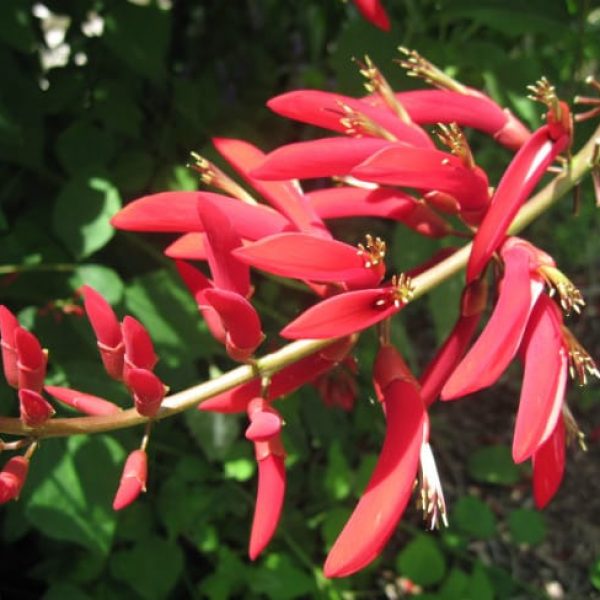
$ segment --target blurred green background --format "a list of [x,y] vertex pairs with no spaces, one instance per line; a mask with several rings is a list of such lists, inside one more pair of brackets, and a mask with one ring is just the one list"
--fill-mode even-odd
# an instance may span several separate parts
[[[107,221],[125,202],[150,192],[198,188],[197,176],[184,166],[192,149],[214,159],[210,136],[245,138],[268,151],[285,142],[314,137],[318,132],[272,115],[264,106],[268,97],[306,86],[360,95],[363,83],[351,59],[369,53],[397,90],[416,86],[393,62],[398,44],[414,48],[464,82],[483,89],[533,127],[538,125],[542,109],[526,99],[526,86],[545,74],[566,100],[585,92],[584,77],[600,70],[600,4],[584,0],[383,0],[394,22],[389,35],[361,20],[353,5],[334,0],[141,1],[112,0],[0,1],[0,302],[11,307],[51,351],[49,383],[72,386],[129,405],[127,394],[103,375],[88,323],[71,313],[77,288],[86,282],[102,292],[121,315],[132,313],[149,327],[161,358],[157,373],[176,391],[232,366],[210,336],[162,250],[169,237],[115,233]],[[411,507],[382,557],[362,573],[341,581],[325,581],[319,571],[323,558],[369,477],[385,429],[379,407],[373,404],[369,376],[375,345],[367,333],[358,350],[360,388],[353,413],[326,407],[311,386],[282,401],[290,485],[280,529],[265,555],[252,565],[245,556],[256,482],[253,450],[243,438],[244,418],[190,412],[156,426],[150,448],[149,492],[118,516],[110,507],[125,454],[138,445],[142,431],[45,441],[36,456],[21,500],[0,510],[0,598],[211,598],[399,598],[411,595],[432,599],[594,598],[600,593],[600,536],[598,532],[598,445],[593,434],[588,456],[571,452],[567,482],[546,514],[533,511],[528,469],[512,465],[509,446],[520,375],[477,397],[433,409],[434,444],[450,507],[450,530],[425,535],[417,511]],[[594,355],[599,357],[600,237],[591,184],[585,181],[576,219],[569,198],[530,229],[534,240],[553,255],[585,292],[590,307],[573,327]],[[455,319],[461,279],[445,283],[398,322],[394,333],[412,365],[422,368]],[[257,305],[269,331],[276,331],[305,299],[257,276]],[[370,224],[390,240],[393,266],[407,268],[428,256],[437,244],[390,225]],[[471,138],[477,159],[495,183],[511,156],[476,134]],[[599,428],[597,390],[572,391],[573,409],[589,433]],[[13,390],[0,386],[0,413],[16,414]],[[362,221],[335,230],[353,239],[366,229]],[[577,138],[582,141],[592,128],[583,123]]]

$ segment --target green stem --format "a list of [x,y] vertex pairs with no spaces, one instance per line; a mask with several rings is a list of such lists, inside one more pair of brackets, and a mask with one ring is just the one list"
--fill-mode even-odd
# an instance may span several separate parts
[[81,266],[73,263],[51,263],[49,264],[20,264],[0,265],[0,275],[4,275],[29,272],[72,272]]
[[[336,339],[299,340],[256,360],[254,365],[242,365],[214,379],[189,388],[166,398],[155,420],[160,420],[194,407],[203,401],[254,379],[259,372],[262,376],[271,375],[285,367],[334,343]],[[52,419],[36,429],[29,428],[16,418],[0,417],[0,433],[41,438],[112,431],[146,423],[148,419],[138,414],[135,409],[129,409],[115,415],[94,417],[81,417]],[[520,211],[508,230],[511,235],[520,232],[573,188],[590,169],[595,144],[600,135],[600,125],[580,152],[573,157],[569,169],[556,177],[530,200]],[[472,244],[468,244],[442,261],[413,279],[415,299],[422,296],[466,267]]]

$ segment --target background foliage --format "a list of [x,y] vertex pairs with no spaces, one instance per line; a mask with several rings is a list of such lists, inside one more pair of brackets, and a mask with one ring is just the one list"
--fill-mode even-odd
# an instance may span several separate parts
[[[149,327],[161,356],[158,373],[176,391],[231,366],[211,338],[161,250],[167,238],[114,233],[107,221],[126,201],[153,191],[197,188],[196,176],[184,166],[190,149],[212,158],[210,136],[245,138],[268,150],[283,142],[309,138],[314,132],[268,113],[266,99],[289,88],[316,87],[360,95],[362,83],[350,58],[369,54],[398,90],[413,85],[391,61],[399,44],[415,48],[465,82],[485,90],[535,127],[541,109],[525,99],[525,86],[546,74],[567,100],[582,90],[584,76],[597,70],[600,53],[600,8],[589,1],[386,0],[395,26],[388,36],[359,19],[352,5],[332,0],[157,1],[59,0],[36,4],[27,0],[1,0],[0,11],[0,301],[15,309],[51,350],[50,384],[75,386],[128,405],[127,395],[103,375],[89,326],[70,311],[77,288],[85,282],[102,292],[121,314],[131,312]],[[560,493],[576,497],[549,510],[550,519],[532,510],[527,470],[513,466],[508,446],[517,387],[510,382],[478,398],[433,411],[434,438],[450,503],[451,529],[424,536],[416,511],[410,511],[383,557],[365,572],[343,581],[324,581],[318,567],[370,475],[384,430],[380,412],[370,401],[369,374],[375,344],[362,344],[358,355],[360,388],[354,412],[326,408],[312,387],[300,391],[282,403],[290,483],[282,525],[267,554],[252,565],[245,556],[253,502],[255,469],[251,447],[243,441],[241,418],[193,412],[157,425],[151,444],[150,491],[135,505],[117,516],[110,507],[125,454],[138,443],[140,431],[45,442],[33,461],[32,472],[20,502],[4,507],[0,515],[0,596],[10,598],[197,598],[258,597],[393,598],[423,589],[421,597],[441,599],[534,598],[561,588],[567,597],[591,597],[600,586],[599,537],[568,538],[594,526],[585,522],[565,531],[569,508],[594,505],[593,456],[599,457],[594,442],[589,457],[577,460],[583,480]],[[568,201],[534,227],[538,240],[583,287],[591,306],[576,328],[596,358],[600,355],[598,329],[600,236],[590,188],[584,188],[580,215],[574,220]],[[453,322],[460,285],[452,280],[410,310],[394,332],[414,367],[422,366]],[[257,301],[273,331],[287,319],[276,307],[287,305],[291,311],[305,299],[259,278]],[[411,267],[429,254],[434,244],[402,230],[386,230],[396,267]],[[506,164],[508,153],[472,137],[477,159],[495,177]],[[591,430],[600,423],[594,391],[573,396],[575,410]],[[16,414],[13,392],[1,387],[1,414]],[[354,223],[339,234],[355,239],[366,223]]]

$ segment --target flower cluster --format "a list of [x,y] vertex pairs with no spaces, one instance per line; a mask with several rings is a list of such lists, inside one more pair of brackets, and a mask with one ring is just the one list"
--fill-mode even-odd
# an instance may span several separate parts
[[[326,402],[351,410],[357,392],[353,351],[362,331],[376,325],[379,345],[373,369],[373,386],[386,421],[386,434],[376,466],[358,504],[329,552],[324,570],[327,577],[342,577],[360,570],[376,558],[394,530],[413,493],[415,479],[420,481],[419,503],[431,529],[447,522],[446,508],[430,440],[429,407],[436,401],[461,397],[494,384],[517,355],[524,364],[523,384],[517,412],[513,446],[514,461],[532,460],[534,497],[538,507],[547,504],[558,489],[564,469],[566,431],[580,435],[564,399],[568,373],[585,383],[588,375],[600,376],[594,362],[563,323],[563,318],[585,305],[582,296],[547,253],[510,233],[511,223],[555,160],[568,161],[573,134],[571,112],[544,78],[532,87],[533,98],[546,106],[545,124],[533,132],[483,93],[455,81],[416,52],[401,47],[401,67],[436,88],[395,93],[368,56],[359,66],[369,93],[361,99],[317,90],[298,90],[271,99],[267,104],[276,114],[328,130],[327,137],[285,145],[267,154],[244,140],[214,138],[214,147],[245,183],[244,187],[202,156],[193,153],[191,166],[213,191],[163,192],[132,201],[113,218],[113,226],[124,230],[178,234],[164,252],[174,263],[211,333],[232,360],[253,366],[256,378],[201,402],[199,410],[248,415],[247,440],[253,445],[258,466],[258,489],[249,547],[250,559],[255,559],[273,537],[283,506],[286,482],[282,436],[283,421],[275,405],[278,400],[304,384],[314,383]],[[419,376],[414,375],[390,340],[391,319],[414,298],[427,291],[423,277],[454,257],[444,251],[409,273],[387,273],[385,261],[390,250],[385,241],[369,233],[355,246],[335,238],[328,223],[340,219],[369,216],[389,220],[430,238],[472,238],[458,319],[449,336]],[[88,286],[83,291],[85,309],[97,337],[100,354],[107,373],[130,388],[137,412],[150,420],[159,415],[166,388],[153,371],[157,358],[145,328],[131,316],[119,322],[107,302]],[[261,319],[253,301],[252,268],[273,276],[298,280],[317,300],[279,332],[288,340],[332,339],[332,345],[272,372],[261,372],[255,355],[265,338]],[[35,432],[51,415],[51,407],[41,396],[46,358],[39,344],[3,306],[0,313],[4,369],[8,383],[19,388],[22,421]],[[514,153],[497,185],[477,163],[463,128],[477,129]],[[114,503],[117,510],[135,500],[146,483],[148,427],[141,448],[129,455]],[[87,414],[106,415],[118,409],[106,401],[71,389],[46,387],[47,393]],[[16,498],[24,477],[10,462],[0,475],[0,499]],[[390,25],[377,2],[356,3],[383,27]],[[490,285],[497,301],[476,342],[471,345],[487,308]],[[305,193],[298,180],[316,180],[321,184]],[[436,124],[434,137],[425,127]]]

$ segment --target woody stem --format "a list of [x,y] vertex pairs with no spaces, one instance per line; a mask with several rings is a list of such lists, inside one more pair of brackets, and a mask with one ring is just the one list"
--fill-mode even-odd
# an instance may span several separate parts
[[[263,375],[271,375],[285,367],[321,350],[334,343],[335,339],[295,341],[272,353],[256,359],[255,364],[240,366],[212,380],[204,382],[169,396],[163,402],[161,408],[153,420],[160,420],[194,407],[203,401],[257,378],[257,372]],[[36,439],[103,432],[126,428],[146,423],[148,419],[140,415],[133,408],[108,416],[80,417],[52,419],[36,429],[26,427],[19,418],[0,417],[0,433],[25,436]],[[599,126],[586,144],[572,159],[568,168],[556,177],[526,203],[514,220],[509,229],[511,235],[521,231],[572,189],[592,169],[595,144],[600,136]],[[412,279],[414,287],[414,299],[422,296],[466,267],[472,244],[467,244],[444,260]]]

